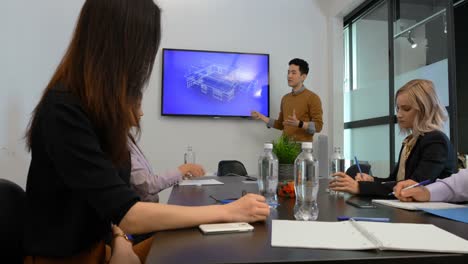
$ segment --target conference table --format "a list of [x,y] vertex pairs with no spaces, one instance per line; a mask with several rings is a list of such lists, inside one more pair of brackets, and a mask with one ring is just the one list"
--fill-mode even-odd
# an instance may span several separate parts
[[[210,235],[203,235],[197,227],[167,231],[157,232],[147,259],[147,263],[179,264],[184,263],[328,263],[448,263],[468,263],[468,254],[453,254],[422,252],[365,250],[337,250],[271,247],[271,229],[272,219],[294,220],[293,211],[295,199],[279,197],[279,206],[271,211],[270,217],[264,222],[253,223],[254,232]],[[432,224],[468,240],[468,224],[454,221],[435,216],[419,211],[408,211],[376,204],[376,208],[368,209],[357,208],[344,202],[350,195],[337,197],[330,195],[326,192],[327,179],[321,179],[318,197],[319,213],[318,221],[336,221],[338,216],[385,217],[390,218],[390,222],[403,223],[423,223]],[[217,204],[210,196],[211,195],[221,200],[241,196],[242,191],[257,193],[258,189],[256,182],[246,183],[243,177],[233,176],[214,177],[225,185],[199,186],[174,186],[168,201],[169,204],[190,206]],[[311,239],[324,239],[311,234],[303,234]]]

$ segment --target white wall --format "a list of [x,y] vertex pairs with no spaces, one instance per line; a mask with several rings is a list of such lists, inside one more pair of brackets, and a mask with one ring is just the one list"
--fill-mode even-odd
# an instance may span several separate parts
[[329,84],[328,93],[328,101],[329,107],[327,116],[323,118],[328,121],[329,129],[328,127],[329,135],[328,141],[329,153],[333,153],[333,147],[336,146],[343,148],[344,142],[344,130],[343,126],[344,122],[343,97],[343,85],[344,57],[343,34],[343,18],[349,13],[360,5],[365,0],[319,0],[318,3],[322,10],[327,15],[327,36],[328,50],[327,59],[329,63],[327,79]]
[[[311,69],[306,85],[321,96],[326,117],[328,105],[327,95],[328,83],[325,77],[327,69],[326,19],[314,1],[304,0],[297,1],[277,0],[273,1],[265,0],[252,1],[248,0],[224,1],[211,0],[197,1],[159,1],[163,10],[164,31],[161,47],[270,53],[271,111],[273,117],[277,117],[281,97],[289,91],[286,81],[287,63],[292,57],[301,57],[308,61]],[[250,120],[160,117],[160,69],[161,61],[158,55],[152,80],[143,103],[145,112],[143,127],[142,146],[157,170],[168,169],[181,163],[185,145],[192,144],[197,154],[197,161],[204,165],[208,171],[215,171],[219,160],[224,159],[237,159],[243,161],[249,173],[256,173],[257,157],[261,150],[263,142],[275,139],[280,135],[279,131],[266,129],[263,123]],[[323,133],[327,134],[327,119]]]
[[[329,61],[334,55],[330,52],[329,23],[326,12],[335,12],[340,5],[345,6],[355,1],[336,2],[303,0],[196,0],[158,0],[163,12],[163,35],[161,47],[270,53],[271,112],[274,118],[278,115],[280,98],[289,91],[286,81],[287,63],[291,58],[300,57],[308,61],[311,69],[306,85],[321,97],[324,111],[324,124],[323,134],[330,134],[329,122],[332,118],[329,108],[329,97],[334,94],[330,86],[337,86]],[[40,1],[11,0],[3,2],[0,11],[0,93],[1,97],[0,112],[0,164],[3,178],[9,178],[25,187],[29,158],[22,139],[30,114],[46,84],[58,63],[69,41],[82,1],[44,0]],[[158,172],[182,164],[184,148],[191,143],[197,154],[197,161],[205,166],[208,171],[215,172],[219,159],[237,159],[243,161],[250,173],[256,173],[256,160],[264,142],[275,139],[280,135],[279,131],[267,130],[263,124],[253,120],[161,117],[160,109],[161,58],[158,54],[151,80],[143,102],[144,117],[141,145],[148,158]],[[335,34],[339,23],[335,20],[333,28]]]
[[77,17],[83,1],[74,1],[52,0],[42,1],[8,0],[3,2],[0,11],[0,143],[0,167],[1,173],[0,177],[10,179],[24,187],[25,185],[30,156],[25,150],[25,146],[23,138],[25,130],[29,120],[29,116],[55,68],[59,62],[68,43]]

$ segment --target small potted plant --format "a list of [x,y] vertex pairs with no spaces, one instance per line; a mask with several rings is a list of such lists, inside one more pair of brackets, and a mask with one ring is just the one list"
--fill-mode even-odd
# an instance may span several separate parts
[[282,135],[278,140],[273,142],[273,151],[278,159],[279,167],[278,177],[279,175],[278,191],[278,195],[288,197],[294,197],[294,161],[301,151],[301,145],[298,143],[290,139],[286,136]]

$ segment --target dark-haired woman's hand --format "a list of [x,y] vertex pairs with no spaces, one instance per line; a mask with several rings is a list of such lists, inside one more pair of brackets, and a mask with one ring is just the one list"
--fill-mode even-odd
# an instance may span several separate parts
[[266,202],[265,197],[255,194],[250,193],[243,196],[237,200],[231,203],[221,206],[227,210],[227,222],[251,222],[262,221],[266,219],[270,214],[270,210],[269,206]]
[[116,264],[125,263],[127,264],[132,263],[134,264],[141,263],[139,258],[133,250],[132,242],[128,240],[128,239],[122,230],[116,225],[112,225],[113,240],[112,241],[112,250],[111,257],[108,264]]

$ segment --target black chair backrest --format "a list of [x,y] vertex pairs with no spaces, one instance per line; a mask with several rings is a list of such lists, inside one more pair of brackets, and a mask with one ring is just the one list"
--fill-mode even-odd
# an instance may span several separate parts
[[23,237],[26,196],[25,191],[18,185],[6,179],[0,179],[0,254],[2,259],[6,258],[9,259],[9,263],[23,263],[23,247],[22,245]]
[[235,160],[223,160],[218,163],[218,170],[217,175],[220,176],[239,175],[243,176],[247,176],[248,174],[245,167],[242,163],[242,162]]
[[[352,165],[347,169],[345,173],[353,178],[355,178],[356,174],[359,173],[359,170],[356,164]],[[371,171],[371,165],[369,164],[363,163],[359,163],[359,164],[361,168],[362,172],[370,175],[372,174]]]

